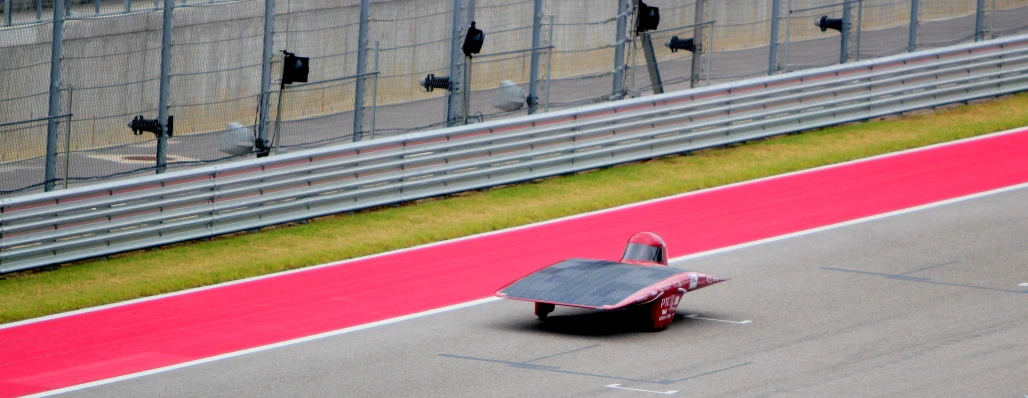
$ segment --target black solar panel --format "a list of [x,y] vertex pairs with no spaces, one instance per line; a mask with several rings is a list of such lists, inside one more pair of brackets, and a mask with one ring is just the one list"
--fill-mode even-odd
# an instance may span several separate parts
[[601,307],[605,305],[614,305],[637,292],[664,279],[688,271],[660,266],[640,266],[600,260],[569,259],[536,272],[500,291],[510,298],[568,304],[590,307]]

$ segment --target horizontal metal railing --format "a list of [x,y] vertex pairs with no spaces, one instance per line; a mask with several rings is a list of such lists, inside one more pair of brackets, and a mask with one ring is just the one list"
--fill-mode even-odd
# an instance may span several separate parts
[[738,142],[1028,89],[1028,36],[1020,36],[837,66],[517,118],[391,137],[72,189],[0,200],[0,273],[26,269],[240,231],[331,214],[529,180]]

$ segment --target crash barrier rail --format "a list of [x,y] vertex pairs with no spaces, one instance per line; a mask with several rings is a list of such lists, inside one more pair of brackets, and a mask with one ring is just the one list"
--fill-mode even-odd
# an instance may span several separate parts
[[10,272],[247,230],[326,215],[536,179],[837,124],[1028,89],[1028,35],[1024,35],[806,71],[503,120],[378,139],[59,191],[0,200],[0,272]]

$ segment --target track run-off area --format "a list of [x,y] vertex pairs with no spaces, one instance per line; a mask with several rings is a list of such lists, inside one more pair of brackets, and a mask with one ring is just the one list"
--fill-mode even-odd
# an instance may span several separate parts
[[[316,267],[0,326],[0,396],[71,392],[100,395],[216,395],[433,396],[630,394],[753,395],[774,393],[812,395],[941,394],[994,396],[1028,394],[1028,289],[1028,215],[1028,130],[1022,129],[670,197],[542,223]],[[531,304],[488,299],[496,289],[525,274],[570,257],[618,260],[626,238],[637,231],[654,231],[666,239],[675,265],[734,279],[686,296],[670,329],[656,334],[634,330],[624,314],[559,309],[552,320],[541,324],[532,316]]]

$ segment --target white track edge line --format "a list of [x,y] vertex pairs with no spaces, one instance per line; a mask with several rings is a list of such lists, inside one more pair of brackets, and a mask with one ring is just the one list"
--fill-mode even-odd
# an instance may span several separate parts
[[447,244],[530,228],[632,208],[693,195],[699,195],[714,191],[783,178],[897,156],[951,146],[1023,132],[1028,134],[1028,126],[952,141],[864,158],[750,180],[638,202],[618,206],[505,229],[461,237],[427,244],[359,257],[341,261],[317,265],[216,284],[113,303],[9,323],[0,325],[0,330],[55,319],[124,306],[217,288],[256,281],[262,279],[279,277],[295,273],[311,271],[321,268],[342,265],[354,262]]
[[89,388],[178,369],[276,348],[339,335],[422,317],[473,306],[498,300],[500,297],[490,297],[482,299],[466,302],[416,313],[365,324],[294,339],[205,358],[149,370],[53,390],[25,396],[26,398],[33,397],[45,397]]
[[988,196],[1004,193],[1021,189],[1028,188],[1028,182],[1018,184],[939,201],[879,214],[795,232],[762,239],[691,254],[674,258],[671,262],[683,261],[763,244],[821,232],[829,230],[877,220],[947,205]]
[[[349,333],[468,307],[500,300],[500,297],[488,297],[481,299],[360,325],[247,349],[154,369],[67,387],[26,396],[27,397],[43,397],[80,390],[197,365],[310,341]],[[760,240],[674,258],[668,262],[673,263],[698,257],[746,248],[757,245],[820,232],[833,229],[923,210],[1007,192],[1028,187],[1028,183],[1020,184],[931,203],[843,222]]]

